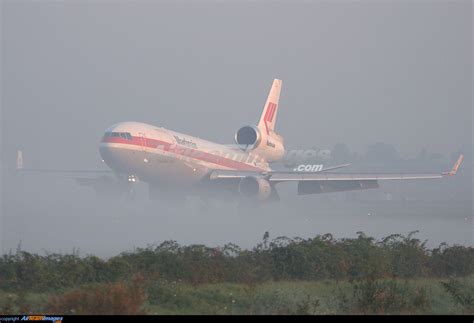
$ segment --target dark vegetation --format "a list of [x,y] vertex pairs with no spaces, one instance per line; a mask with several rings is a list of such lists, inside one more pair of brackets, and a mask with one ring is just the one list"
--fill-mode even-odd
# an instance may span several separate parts
[[388,313],[430,313],[439,297],[449,299],[453,313],[474,313],[474,288],[471,277],[474,273],[474,247],[440,245],[434,249],[429,249],[412,232],[406,236],[396,234],[377,240],[360,233],[353,239],[337,239],[328,234],[309,239],[279,237],[270,241],[268,233],[264,234],[263,241],[251,250],[243,250],[233,244],[213,249],[202,245],[182,246],[172,241],[124,253],[106,260],[93,256],[80,257],[76,250],[70,255],[53,254],[37,255],[20,250],[0,257],[0,313],[47,311],[51,313],[102,314],[174,313],[249,314]]

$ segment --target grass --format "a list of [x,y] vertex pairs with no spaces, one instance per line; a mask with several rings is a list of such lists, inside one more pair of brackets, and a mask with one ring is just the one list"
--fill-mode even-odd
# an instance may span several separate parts
[[[350,301],[353,297],[353,286],[350,282],[344,281],[338,282],[330,280],[311,282],[303,281],[299,282],[289,281],[264,283],[251,287],[239,284],[218,284],[200,285],[196,287],[179,283],[163,284],[157,283],[149,286],[149,298],[146,305],[148,312],[152,314],[330,314],[349,314],[341,305],[345,297]],[[408,312],[412,314],[463,314],[463,309],[443,287],[438,279],[418,279],[414,280],[397,280],[403,287],[405,282],[413,290],[422,288],[426,290],[427,304],[424,309]],[[474,277],[459,279],[464,286],[473,285]],[[153,290],[161,292],[162,298],[153,293]]]
[[[232,283],[193,285],[176,282],[155,281],[144,283],[147,296],[142,309],[149,314],[355,314],[360,313],[360,302],[355,293],[355,285],[347,281],[322,280],[313,282],[303,281],[289,281],[269,282],[252,286]],[[410,301],[413,292],[423,290],[425,294],[425,304],[419,307],[415,304],[406,304],[394,311],[393,306],[388,314],[474,314],[471,307],[464,306],[458,302],[452,294],[443,287],[440,279],[428,279],[395,280],[398,290],[401,294],[394,299],[404,299]],[[4,311],[9,310],[11,314],[19,314],[21,309],[34,313],[41,313],[47,310],[46,305],[52,296],[58,296],[62,293],[30,293],[21,295],[17,293],[6,293],[0,291],[0,314],[9,314]],[[463,292],[473,297],[474,293],[474,276],[456,279],[463,288]],[[377,281],[383,283],[394,283],[394,281]],[[392,299],[388,298],[384,301],[390,303]]]

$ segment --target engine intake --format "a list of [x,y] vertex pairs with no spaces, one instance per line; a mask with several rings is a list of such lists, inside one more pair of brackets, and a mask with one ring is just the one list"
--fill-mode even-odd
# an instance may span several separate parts
[[268,162],[272,162],[280,160],[283,157],[285,150],[282,137],[272,131],[268,132],[257,127],[253,126],[244,126],[237,131],[235,135],[235,141],[243,151],[252,151],[252,153],[264,159]]
[[262,178],[253,176],[248,176],[241,179],[239,183],[238,190],[242,197],[249,199],[254,199],[260,201],[267,200],[270,196],[271,192],[271,188],[270,183],[266,180]]
[[261,134],[258,128],[253,126],[244,126],[237,131],[235,136],[235,140],[238,145],[242,146],[242,149],[246,150],[249,149],[253,149],[257,147],[260,143],[261,141]]

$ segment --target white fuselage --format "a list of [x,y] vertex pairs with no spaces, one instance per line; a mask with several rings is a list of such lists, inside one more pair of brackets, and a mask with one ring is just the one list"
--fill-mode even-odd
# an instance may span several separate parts
[[222,145],[152,125],[136,122],[124,122],[111,126],[106,132],[100,144],[100,153],[105,163],[117,174],[137,176],[140,180],[145,182],[169,185],[192,185],[206,178],[212,170],[218,169],[231,170],[270,170],[268,163],[261,159],[251,152],[244,151],[235,145]]

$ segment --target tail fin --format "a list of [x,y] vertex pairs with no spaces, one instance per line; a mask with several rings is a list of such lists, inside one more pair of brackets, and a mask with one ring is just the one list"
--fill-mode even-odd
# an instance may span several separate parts
[[280,94],[282,83],[282,81],[278,79],[274,79],[271,89],[266,102],[259,122],[258,127],[270,134],[270,131],[274,131],[275,124],[279,101]]
[[23,169],[23,155],[21,150],[19,150],[17,151],[17,155],[16,166],[17,170],[19,170]]

